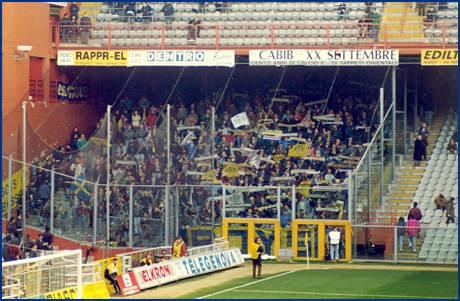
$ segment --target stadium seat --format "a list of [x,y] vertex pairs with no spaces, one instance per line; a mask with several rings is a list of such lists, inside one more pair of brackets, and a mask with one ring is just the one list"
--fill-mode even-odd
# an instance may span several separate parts
[[421,259],[426,259],[428,256],[428,252],[425,250],[421,250],[419,253],[419,254],[418,258]]
[[432,250],[430,252],[429,250],[428,257],[426,258],[431,259],[436,259],[437,257],[437,255],[438,251]]
[[436,251],[436,252],[440,250],[440,245],[436,243],[432,243],[434,244],[431,244],[430,249],[432,251]]

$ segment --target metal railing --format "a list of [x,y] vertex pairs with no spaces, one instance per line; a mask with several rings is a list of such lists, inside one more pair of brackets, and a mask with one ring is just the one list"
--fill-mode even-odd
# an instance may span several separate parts
[[[299,23],[285,24],[253,24],[233,21],[224,24],[218,23],[207,23],[201,24],[199,37],[191,44],[187,41],[189,35],[188,24],[168,24],[172,29],[167,31],[163,23],[142,24],[116,23],[97,23],[92,26],[89,45],[81,45],[79,39],[76,43],[63,43],[62,35],[70,29],[64,26],[51,27],[56,31],[56,41],[54,45],[58,48],[83,47],[100,47],[104,49],[120,48],[136,48],[149,47],[149,49],[167,49],[171,47],[203,47],[209,49],[219,49],[228,47],[275,48],[283,46],[298,47],[306,47],[327,49],[342,48],[345,44],[349,47],[361,47],[370,43],[375,43],[369,30],[373,25],[369,23],[348,22],[333,23],[327,20],[323,21],[314,20],[314,23],[304,24]],[[411,23],[411,32],[405,32],[404,38],[391,34],[395,25],[399,27],[401,23],[380,23],[378,47],[389,48],[393,42],[400,43],[405,43],[404,46],[409,46],[413,43],[421,42],[444,47],[458,45],[458,22],[447,21],[429,23],[419,22]],[[365,38],[358,38],[361,26],[367,27]]]

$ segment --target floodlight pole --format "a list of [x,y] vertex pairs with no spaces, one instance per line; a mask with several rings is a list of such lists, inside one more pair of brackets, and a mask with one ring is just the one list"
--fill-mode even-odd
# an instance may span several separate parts
[[212,123],[212,128],[210,138],[211,136],[211,146],[212,166],[212,174],[211,178],[212,184],[212,195],[211,193],[212,198],[212,202],[211,215],[212,213],[211,222],[211,244],[215,243],[214,242],[214,227],[215,211],[214,186],[215,168],[214,147],[214,142],[215,124],[214,115],[215,109],[213,105],[212,110],[212,117],[211,115]]
[[[166,199],[164,203],[165,207],[165,214],[164,235],[165,245],[169,245],[171,243],[169,240],[171,234],[170,231],[170,195],[170,180],[171,182],[170,175],[171,173],[169,169],[170,167],[170,106],[168,103],[167,108],[167,128],[166,132],[167,144],[167,179],[165,195]],[[176,236],[176,233],[172,234]]]
[[23,148],[22,153],[23,151],[22,158],[23,156],[22,169],[22,211],[21,211],[23,223],[23,228],[22,239],[25,240],[27,228],[26,227],[26,110],[27,102],[23,100],[22,104],[23,114]]
[[110,174],[110,121],[111,107],[109,104],[107,107],[107,137],[106,146],[107,158],[106,173],[107,171],[106,178],[106,229],[107,227],[106,232],[107,238],[106,236],[107,244],[107,256],[110,257],[110,209],[109,211],[110,205],[110,182],[109,178]]

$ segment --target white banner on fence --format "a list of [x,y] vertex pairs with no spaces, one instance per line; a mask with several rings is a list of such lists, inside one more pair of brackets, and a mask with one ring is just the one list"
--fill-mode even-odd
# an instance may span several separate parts
[[399,51],[395,49],[367,49],[339,50],[312,50],[297,49],[293,50],[250,50],[249,55],[250,65],[255,66],[265,65],[272,66],[298,65],[315,66],[395,66],[399,65]]
[[177,280],[178,278],[177,273],[174,272],[174,269],[171,269],[171,265],[169,261],[168,263],[156,264],[155,265],[139,267],[132,270],[140,289],[142,290],[148,288],[154,287]]
[[218,66],[233,67],[235,63],[235,54],[234,50],[147,50],[145,51],[129,51],[128,56],[128,66]]
[[219,251],[214,253],[190,257],[191,258],[182,258],[178,260],[172,261],[175,269],[180,279],[199,275],[225,269],[243,264],[244,260],[242,256],[239,248],[234,248],[223,251]]
[[242,256],[239,248],[230,248],[223,251],[216,251],[202,255],[197,255],[189,257],[185,257],[174,260],[169,260],[165,262],[148,266],[137,267],[132,269],[133,272],[138,285],[141,290],[158,286],[167,283],[207,273],[209,273],[233,267],[244,264],[244,260]]

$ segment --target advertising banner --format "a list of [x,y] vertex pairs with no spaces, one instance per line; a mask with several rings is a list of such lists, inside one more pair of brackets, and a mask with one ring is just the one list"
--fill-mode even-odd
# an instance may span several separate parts
[[[12,202],[11,207],[12,209],[16,208],[18,204],[22,199],[22,169],[12,174],[12,196],[11,198]],[[7,213],[8,207],[9,180],[7,179],[2,181],[2,215],[5,215]],[[30,169],[26,166],[26,187],[29,183],[29,178],[28,174]]]
[[223,251],[215,252],[215,253],[196,256],[188,258],[185,258],[173,261],[174,267],[178,274],[179,278],[185,278],[199,275],[233,267],[244,263],[244,260],[242,256],[239,248],[233,248]]
[[321,50],[290,49],[286,50],[250,50],[249,55],[250,66],[281,66],[294,65],[317,66],[397,66],[399,63],[399,51],[395,49],[388,50],[372,49],[332,50]]
[[235,54],[234,50],[148,50],[146,51],[129,51],[128,58],[128,66],[218,66],[233,67],[235,62]]
[[[87,284],[82,284],[82,299],[110,299],[110,296],[105,285],[103,281]],[[72,287],[64,289],[44,294],[45,299],[77,299],[77,294],[76,287]]]
[[449,50],[443,49],[439,50],[421,50],[421,66],[438,65],[453,65],[458,66],[458,50],[449,49]]
[[57,56],[57,64],[61,66],[218,66],[233,67],[235,63],[235,54],[234,50],[149,50],[127,51],[100,50],[94,51],[72,51],[74,50],[64,51],[59,50]]
[[140,289],[138,284],[133,273],[129,272],[122,275],[117,275],[117,280],[121,290],[123,296],[127,296],[135,294],[140,293]]
[[88,96],[88,87],[85,85],[74,85],[66,84],[58,81],[57,86],[57,99],[62,100],[87,100]]
[[57,54],[57,64],[60,66],[128,66],[128,51],[100,50],[92,50],[72,51],[74,50],[67,51],[63,51],[59,50]]
[[138,285],[141,290],[154,287],[177,280],[178,277],[174,270],[170,268],[171,262],[167,262],[169,263],[158,264],[150,266],[146,266],[135,268],[132,271],[134,275]]

